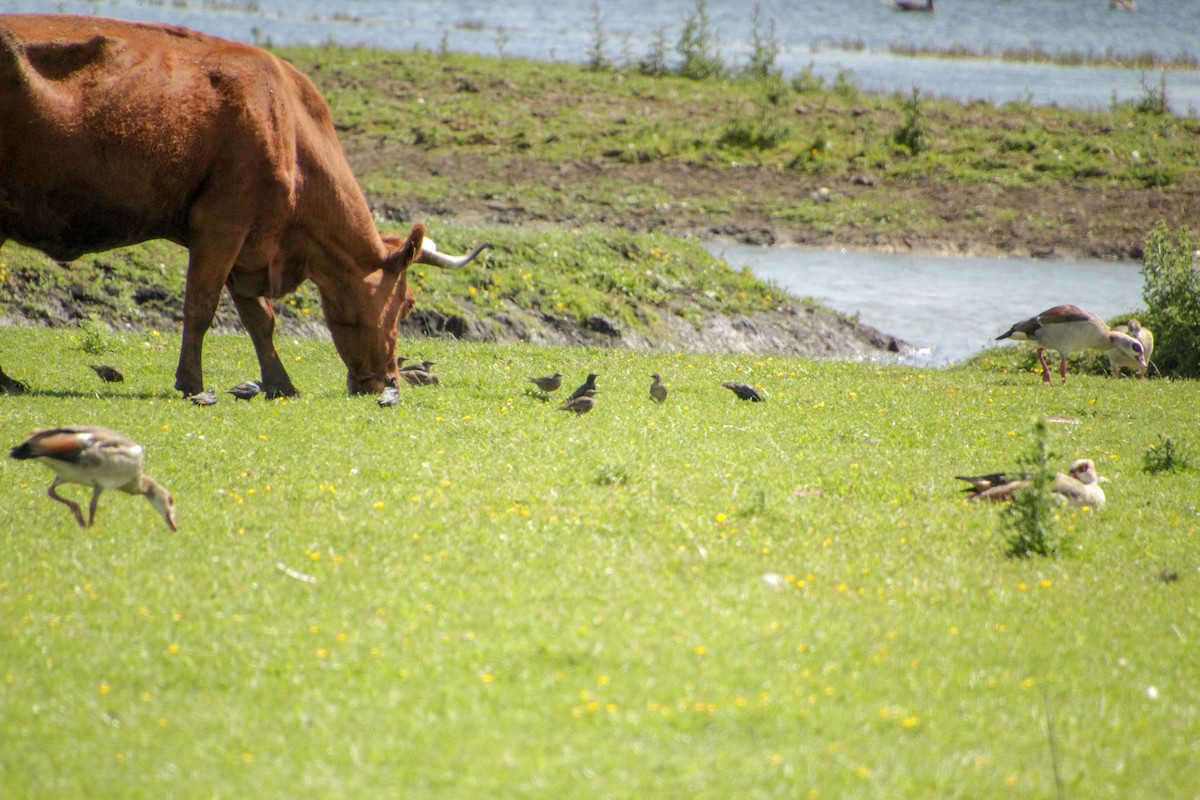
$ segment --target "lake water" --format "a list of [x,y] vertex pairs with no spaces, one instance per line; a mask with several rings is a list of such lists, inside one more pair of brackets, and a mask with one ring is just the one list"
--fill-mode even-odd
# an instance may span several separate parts
[[1142,309],[1142,279],[1139,265],[1086,260],[1048,262],[1044,260],[896,254],[789,247],[769,247],[710,245],[708,249],[734,266],[747,266],[757,275],[798,296],[810,297],[921,348],[921,352],[905,362],[920,366],[942,366],[963,359],[983,349],[999,344],[993,340],[1016,322],[1059,304],[1074,303],[1106,318]]
[[[1096,108],[1144,96],[1146,84],[1157,85],[1158,74],[1146,76],[1140,70],[898,57],[885,52],[887,47],[966,48],[978,52],[1039,49],[1051,53],[1132,55],[1149,51],[1165,58],[1200,55],[1200,0],[1139,0],[1137,12],[1113,11],[1106,0],[938,0],[936,13],[899,13],[879,0],[760,0],[764,28],[773,22],[780,51],[777,62],[789,77],[806,68],[829,81],[845,70],[862,89],[907,92],[914,86],[926,94],[963,100],[1018,101]],[[626,64],[649,53],[660,31],[671,61],[684,19],[696,11],[696,0],[561,0],[551,3],[527,0],[241,0],[0,0],[0,11],[61,11],[176,23],[238,40],[293,44],[333,42],[398,49],[418,47],[583,62],[596,40],[595,11],[605,36],[607,58]],[[707,0],[707,10],[720,53],[728,65],[744,64],[751,47],[750,1],[744,0]],[[1172,70],[1166,76],[1168,99],[1176,113],[1200,114],[1200,70]]]

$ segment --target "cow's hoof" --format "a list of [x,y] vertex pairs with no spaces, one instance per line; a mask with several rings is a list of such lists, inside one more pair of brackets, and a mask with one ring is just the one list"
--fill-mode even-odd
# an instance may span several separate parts
[[300,395],[299,391],[289,384],[286,386],[272,386],[264,385],[263,390],[267,399],[272,399],[296,397]]

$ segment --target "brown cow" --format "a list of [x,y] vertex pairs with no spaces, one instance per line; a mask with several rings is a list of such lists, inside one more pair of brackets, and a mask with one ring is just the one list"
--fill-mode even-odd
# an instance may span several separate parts
[[265,390],[272,396],[297,394],[273,346],[275,316],[270,300],[292,292],[306,278],[316,283],[335,347],[347,367],[349,392],[376,392],[397,380],[396,343],[398,322],[415,304],[405,277],[414,261],[452,268],[470,262],[486,244],[465,257],[451,258],[424,241],[424,226],[415,223],[407,239],[381,237],[337,139],[327,105],[311,82],[286,62],[263,50],[173,26],[125,22],[93,16],[0,15],[0,244],[9,238],[63,260],[161,237],[189,248],[181,353],[174,387],[189,396],[203,391],[202,344],[225,285],[255,346]]

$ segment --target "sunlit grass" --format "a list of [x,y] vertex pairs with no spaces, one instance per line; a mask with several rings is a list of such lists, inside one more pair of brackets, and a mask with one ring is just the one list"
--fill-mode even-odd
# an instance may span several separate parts
[[[0,429],[11,446],[38,426],[77,422],[113,425],[147,445],[147,470],[175,492],[181,532],[172,535],[144,501],[106,492],[94,528],[85,531],[44,494],[51,472],[31,462],[0,461],[6,559],[0,567],[0,712],[4,733],[0,796],[28,796],[847,797],[1052,797],[1045,703],[1052,709],[1063,780],[1069,797],[1178,797],[1196,793],[1197,685],[1197,473],[1144,473],[1142,456],[1165,435],[1184,446],[1196,440],[1193,384],[1074,376],[1066,389],[1042,386],[1036,375],[969,368],[940,371],[748,356],[700,356],[402,340],[401,352],[438,361],[441,386],[404,390],[395,409],[343,395],[344,372],[328,342],[279,342],[302,398],[196,408],[170,392],[178,337],[114,333],[107,359],[125,369],[126,384],[100,385],[67,331],[5,329],[3,368],[33,386],[33,395],[0,398]],[[1056,559],[1004,557],[997,510],[961,500],[954,474],[1014,466],[1036,413],[1052,419],[1051,446],[1061,459],[1090,456],[1111,480],[1104,510],[1061,512],[1073,548]],[[567,392],[591,370],[600,373],[597,409],[580,418],[526,393],[526,377],[561,368]],[[208,385],[218,389],[256,375],[247,338],[210,336],[205,350]],[[763,387],[767,403],[742,403],[718,384],[731,378]],[[672,392],[662,407],[646,396],[651,371],[662,373]]]

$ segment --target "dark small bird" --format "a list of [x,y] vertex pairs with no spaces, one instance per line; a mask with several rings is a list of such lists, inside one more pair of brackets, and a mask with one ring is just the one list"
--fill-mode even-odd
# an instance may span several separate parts
[[[177,530],[173,497],[167,489],[143,473],[144,448],[121,433],[97,426],[69,426],[38,431],[10,450],[10,457],[19,460],[36,459],[57,473],[47,492],[52,499],[69,507],[82,528],[93,524],[100,494],[106,489],[116,489],[128,494],[141,495],[161,514],[172,531]],[[59,495],[56,490],[61,483],[73,483],[92,487],[93,491],[86,523],[78,503]]]
[[731,381],[727,382],[723,382],[722,386],[731,390],[742,400],[748,400],[756,402],[762,402],[766,400],[756,389],[744,383],[734,382]]
[[188,399],[194,404],[200,406],[209,406],[218,403],[218,397],[216,392],[210,389],[190,396]]
[[110,365],[102,364],[94,364],[88,366],[105,382],[124,382],[124,377],[122,371],[117,368]]
[[393,386],[387,386],[377,398],[378,405],[382,407],[389,407],[397,405],[399,400],[399,390]]
[[262,392],[262,385],[256,381],[247,381],[236,385],[226,390],[225,392],[233,395],[237,399],[249,401]]
[[569,411],[579,414],[584,414],[589,412],[594,406],[594,399],[597,389],[588,389],[578,396],[570,399],[556,410]]
[[425,360],[419,363],[401,367],[399,371],[420,371],[429,372],[431,367],[437,363],[437,362]]
[[596,391],[595,379],[599,376],[595,373],[590,373],[585,382],[578,387],[568,398],[568,402],[583,396],[586,391]]
[[655,373],[650,376],[652,379],[649,389],[650,396],[653,401],[660,404],[664,402],[667,396],[668,390],[663,382],[660,374]]
[[561,386],[562,372],[555,372],[554,374],[545,376],[528,378],[528,380],[536,386],[542,392],[548,394],[558,390]]
[[0,394],[22,394],[28,391],[28,387],[23,382],[9,376],[0,367]]
[[437,385],[439,380],[437,375],[420,369],[407,369],[400,372],[401,377],[408,383],[414,386]]

